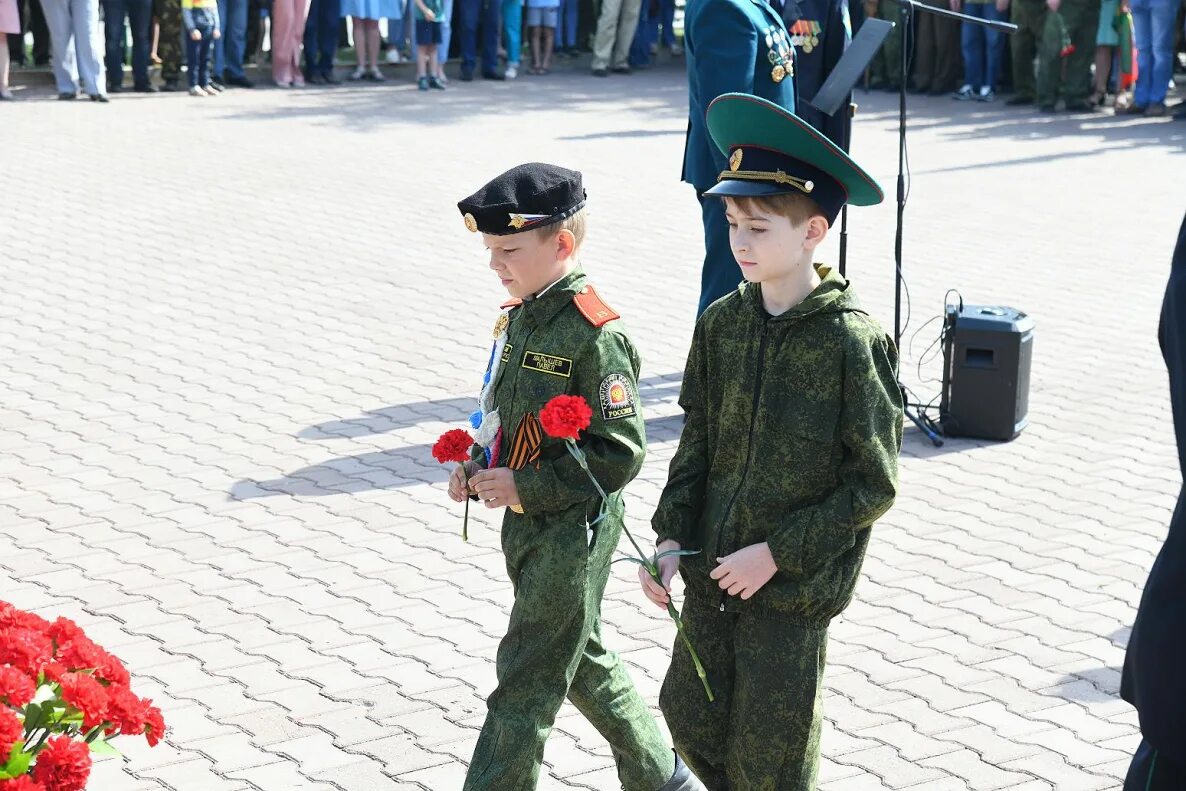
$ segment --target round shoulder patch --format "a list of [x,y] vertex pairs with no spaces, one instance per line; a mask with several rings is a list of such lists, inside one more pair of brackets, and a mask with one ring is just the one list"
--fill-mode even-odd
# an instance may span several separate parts
[[599,390],[599,399],[603,420],[608,421],[632,416],[636,414],[636,401],[632,385],[628,377],[622,374],[615,373],[608,376],[602,381]]

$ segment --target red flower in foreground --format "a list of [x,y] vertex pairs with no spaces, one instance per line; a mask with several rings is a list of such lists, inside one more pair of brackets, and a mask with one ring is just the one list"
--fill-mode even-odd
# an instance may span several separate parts
[[44,786],[37,782],[27,775],[22,775],[16,778],[5,780],[0,780],[0,791],[45,791]]
[[23,725],[12,711],[6,708],[0,707],[0,765],[7,762],[14,744],[22,739],[23,733]]
[[3,665],[0,669],[0,702],[16,708],[21,708],[32,701],[36,693],[36,684],[31,676],[11,666]]
[[112,724],[106,730],[107,735],[121,734],[126,735],[133,735],[143,733],[145,724],[146,712],[146,703],[134,695],[128,687],[119,685],[106,688],[107,698],[107,710],[106,717]]
[[158,707],[150,705],[151,700],[145,700],[144,703],[146,707],[145,728],[145,737],[150,747],[155,746],[164,736],[166,728],[162,713]]
[[582,396],[559,395],[550,400],[540,412],[539,417],[541,425],[547,434],[556,438],[577,439],[580,431],[587,429],[591,422],[592,410]]
[[35,676],[53,660],[53,644],[49,637],[36,631],[20,627],[0,628],[0,665],[7,664],[31,676]]
[[89,748],[86,743],[72,739],[66,736],[56,736],[48,740],[43,749],[38,753],[33,770],[33,778],[45,787],[46,791],[82,791],[86,784],[92,763]]
[[107,719],[108,696],[104,687],[92,676],[81,673],[66,673],[61,677],[62,697],[66,703],[82,712],[84,716],[83,729],[89,730]]
[[462,463],[469,460],[471,450],[475,442],[473,438],[467,431],[460,429],[453,429],[442,434],[432,449],[432,455],[441,464],[452,462]]

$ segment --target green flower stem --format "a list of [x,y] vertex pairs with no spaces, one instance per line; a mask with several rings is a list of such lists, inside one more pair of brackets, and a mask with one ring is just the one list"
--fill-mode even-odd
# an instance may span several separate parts
[[678,632],[689,652],[693,661],[695,669],[704,687],[709,703],[714,702],[714,696],[706,676],[706,672],[691,642],[686,633],[680,616],[669,598],[667,605],[667,609],[670,616],[674,621]]
[[464,542],[468,542],[468,516],[470,499],[468,483],[469,478],[466,464],[462,461],[461,468],[463,475],[465,500],[464,501],[464,510],[462,536]]
[[[677,631],[690,653],[697,673],[703,685],[709,701],[715,700],[703,666],[685,631],[680,615],[669,598],[667,605],[668,613],[675,623]],[[583,452],[572,439],[566,439],[566,444],[570,453],[585,472],[601,497],[602,501],[602,511],[604,512],[608,498],[605,492],[591,472]],[[651,577],[662,587],[662,583],[656,563],[649,560],[623,520],[623,530]]]

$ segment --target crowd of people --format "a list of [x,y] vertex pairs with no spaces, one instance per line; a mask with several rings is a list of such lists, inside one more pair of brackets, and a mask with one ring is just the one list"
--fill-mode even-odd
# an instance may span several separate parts
[[[109,93],[189,90],[195,96],[213,96],[229,87],[253,88],[244,64],[270,61],[272,81],[281,88],[339,84],[340,80],[384,82],[380,63],[413,59],[420,90],[443,90],[449,85],[443,66],[452,56],[460,59],[460,79],[502,80],[549,73],[557,59],[592,51],[591,74],[600,77],[647,67],[661,47],[678,56],[682,45],[675,26],[677,0],[224,0],[0,0],[0,45],[0,99],[14,99],[7,83],[8,62],[26,63],[26,38],[32,38],[31,61],[52,66],[60,100],[71,100],[82,94],[105,103]],[[913,49],[907,89],[969,101],[993,102],[1004,87],[1012,89],[1009,105],[1035,105],[1043,111],[1087,112],[1110,106],[1119,114],[1166,115],[1182,23],[1182,0],[926,0],[981,19],[1011,21],[1019,27],[1016,35],[920,12],[906,42]],[[902,37],[898,26],[870,68],[870,86],[898,90]],[[838,0],[857,27],[867,15],[899,21],[900,8],[895,0]],[[334,68],[337,52],[352,43],[356,54],[355,67],[339,77]],[[799,46],[811,40],[811,22],[788,18],[788,27],[801,26],[794,38]],[[785,14],[799,4],[773,2]],[[151,79],[152,66],[159,65],[159,83]]]
[[[992,28],[920,12],[915,31],[913,66],[907,77],[909,90],[937,94],[948,94],[961,101],[994,101],[1003,81],[1010,81],[1013,94],[1006,102],[1010,105],[1036,105],[1042,111],[1092,112],[1111,104],[1118,114],[1158,116],[1167,115],[1167,96],[1175,71],[1182,66],[1177,59],[1183,8],[1182,0],[939,0],[953,10],[982,20],[1012,22],[1018,31],[1011,36]],[[895,29],[874,66],[873,85],[897,91],[901,80],[899,31]],[[899,11],[894,0],[867,0],[868,11],[896,21]]]
[[[574,57],[582,49],[593,50],[592,74],[599,77],[647,66],[661,44],[678,56],[680,49],[673,24],[677,0],[603,0],[597,7],[581,0],[0,0],[0,99],[14,99],[8,85],[9,63],[51,65],[60,100],[73,100],[84,94],[95,102],[107,102],[109,93],[189,90],[193,96],[214,96],[229,87],[254,88],[244,65],[270,61],[272,82],[282,88],[342,82],[333,65],[339,49],[353,44],[357,63],[346,80],[385,82],[379,63],[413,59],[420,90],[446,89],[448,80],[442,67],[452,54],[460,58],[460,79],[504,80],[549,73],[556,58]],[[152,79],[152,66],[159,66],[159,84]],[[132,80],[127,86],[124,72],[130,66]],[[31,58],[27,50],[26,39],[32,38]]]

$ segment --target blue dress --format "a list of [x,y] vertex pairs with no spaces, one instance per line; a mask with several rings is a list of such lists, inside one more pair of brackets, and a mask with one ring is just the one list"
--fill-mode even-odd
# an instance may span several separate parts
[[342,0],[341,7],[341,16],[363,19],[402,19],[402,3],[397,0]]

